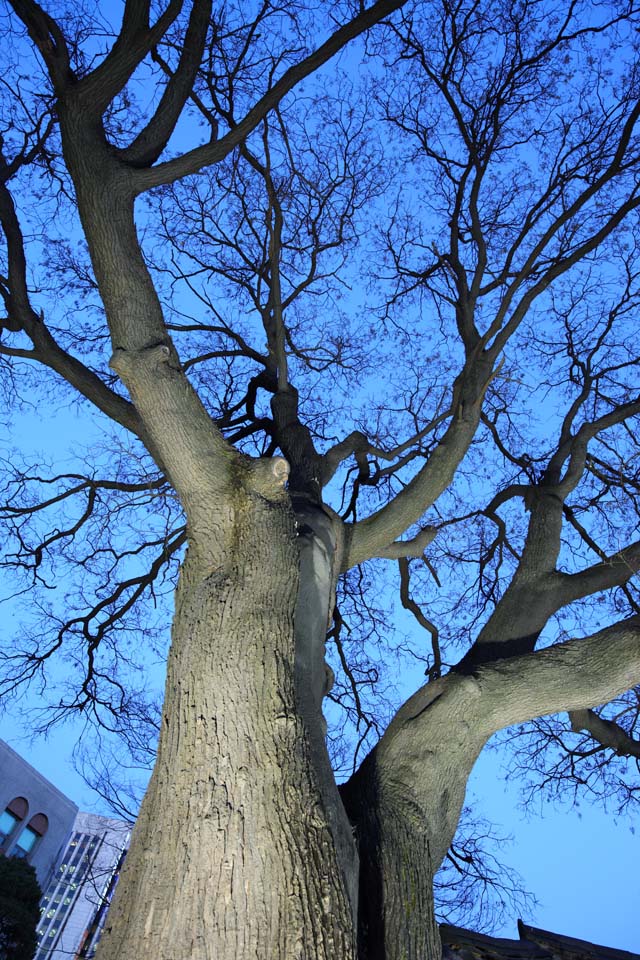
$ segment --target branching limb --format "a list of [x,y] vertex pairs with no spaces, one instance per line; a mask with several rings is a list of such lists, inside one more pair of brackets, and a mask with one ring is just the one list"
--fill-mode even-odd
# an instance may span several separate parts
[[430,681],[440,677],[442,670],[442,660],[439,642],[439,630],[424,614],[420,607],[411,596],[409,592],[410,581],[409,562],[406,556],[398,559],[400,575],[400,595],[402,606],[412,614],[420,625],[430,634],[433,654],[433,662],[427,673]]
[[[512,484],[496,495],[487,509],[487,515],[496,518],[496,509],[514,497],[522,497],[529,514],[527,534],[515,574],[492,614],[478,636],[475,649],[468,653],[464,662],[467,666],[495,656],[511,656],[533,648],[540,633],[550,616],[573,601],[616,586],[623,586],[640,568],[640,545],[634,543],[609,556],[599,549],[565,501],[583,479],[589,460],[588,443],[604,431],[627,422],[638,414],[637,400],[618,404],[604,414],[587,421],[575,430],[574,423],[581,408],[597,387],[597,375],[584,371],[582,389],[563,419],[557,446],[551,455],[538,483],[528,485]],[[556,570],[562,542],[563,520],[568,518],[584,541],[597,551],[603,562],[573,574],[567,574]],[[511,643],[511,648],[504,647],[500,653],[500,644]]]
[[379,552],[377,556],[384,559],[397,559],[400,561],[404,558],[412,557],[417,558],[422,556],[427,546],[434,540],[437,535],[439,527],[426,526],[414,537],[407,540],[399,540],[393,542]]
[[364,9],[348,23],[339,28],[315,51],[284,73],[235,127],[217,141],[197,147],[179,157],[138,172],[135,180],[137,192],[141,192],[176,180],[195,173],[204,167],[221,161],[233,150],[246,140],[249,135],[296,85],[327,62],[353,39],[368,30],[383,18],[388,16],[401,7],[405,0],[377,0],[369,7]]
[[486,728],[488,735],[502,728],[548,714],[566,711],[584,710],[607,702],[640,683],[640,615],[614,624],[588,637],[570,640],[524,656],[515,657],[480,667],[478,673],[479,690],[483,705],[482,723]]
[[640,742],[632,737],[617,723],[599,716],[596,712],[590,709],[573,710],[569,713],[571,728],[574,732],[586,731],[601,745],[609,748],[619,755],[640,758]]
[[[5,304],[6,318],[0,324],[14,333],[23,329],[32,342],[34,348],[29,351],[19,351],[19,355],[39,362],[48,367],[72,385],[87,399],[108,416],[136,435],[142,437],[144,430],[133,405],[108,387],[91,369],[60,347],[46,326],[43,315],[38,315],[31,304],[27,283],[27,263],[24,248],[24,240],[12,197],[6,182],[15,163],[8,162],[0,152],[0,223],[5,238],[7,250],[8,274],[6,281],[0,281],[0,296]],[[0,342],[0,352],[9,355],[16,354],[9,345]]]
[[263,181],[268,199],[266,222],[268,237],[267,249],[268,253],[268,273],[269,295],[265,308],[261,311],[268,343],[272,372],[277,382],[277,391],[286,391],[288,387],[288,366],[285,345],[286,337],[281,280],[282,238],[284,219],[282,204],[272,177],[268,125],[265,120],[262,139],[265,158],[264,164],[244,143],[240,148],[240,153]]
[[[105,708],[117,717],[120,699],[127,700],[124,688],[110,671],[105,672],[100,663],[100,647],[145,594],[153,591],[161,571],[186,543],[186,530],[184,526],[169,532],[164,538],[144,544],[144,548],[161,547],[146,570],[111,586],[108,592],[101,591],[99,600],[86,612],[65,620],[57,618],[58,630],[48,645],[43,645],[39,636],[31,650],[14,653],[4,653],[0,659],[3,665],[3,675],[0,688],[6,696],[42,672],[48,660],[56,654],[67,640],[75,636],[82,641],[84,649],[83,676],[71,699],[58,704],[58,715],[62,717],[67,710],[83,710],[89,706]],[[102,683],[118,692],[115,700],[100,693]]]
[[496,373],[486,362],[483,355],[466,360],[464,369],[455,382],[453,393],[455,414],[442,438],[436,445],[425,464],[418,472],[392,500],[374,514],[346,528],[348,544],[343,562],[346,569],[380,553],[415,523],[450,484],[457,468],[471,445],[479,424],[480,412],[485,393]]
[[[186,30],[180,58],[177,68],[171,75],[152,117],[130,146],[121,152],[122,160],[136,167],[148,167],[158,159],[167,145],[185,105],[190,96],[205,47],[211,14],[212,5],[211,0],[195,0]],[[148,30],[150,42],[145,43],[145,53],[151,51],[157,42],[156,36]],[[170,4],[158,23],[162,32],[166,31],[165,23],[172,8]],[[129,52],[132,43],[122,41],[125,52]],[[100,80],[97,70],[92,82],[99,84]],[[173,8],[178,10],[183,3],[174,3]],[[121,37],[125,33],[124,22]]]
[[[32,0],[14,0],[12,6],[27,28],[29,34],[39,51],[48,68],[53,82],[59,91],[63,90],[70,81],[74,79],[71,67],[69,50],[63,34],[57,22],[37,3]],[[140,5],[128,3],[127,8]]]
[[[404,453],[413,449],[429,434],[452,415],[452,411],[448,410],[442,414],[436,417],[405,441],[389,450],[384,449],[374,444],[360,430],[353,431],[341,441],[329,449],[323,456],[323,484],[327,484],[331,480],[341,463],[353,456],[359,457],[370,456],[388,462],[394,461]],[[401,466],[407,462],[402,460]]]
[[565,462],[569,461],[565,474],[557,485],[557,493],[565,499],[576,487],[585,470],[586,465],[588,445],[589,441],[605,430],[631,419],[640,413],[640,400],[635,399],[626,403],[617,405],[614,409],[591,421],[583,423],[573,436],[568,437],[561,445],[551,459],[546,472],[552,477],[558,476]]
[[609,557],[603,557],[603,561],[574,574],[559,574],[557,578],[557,585],[558,599],[562,598],[563,605],[577,599],[618,586],[622,586],[640,570],[640,541],[636,541]]

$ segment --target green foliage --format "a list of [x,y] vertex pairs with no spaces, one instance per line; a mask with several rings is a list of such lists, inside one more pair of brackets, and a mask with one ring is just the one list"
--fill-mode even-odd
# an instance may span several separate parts
[[41,893],[34,868],[23,860],[14,857],[8,858],[0,856],[0,960],[32,960],[37,946],[36,929],[40,917],[39,904]]

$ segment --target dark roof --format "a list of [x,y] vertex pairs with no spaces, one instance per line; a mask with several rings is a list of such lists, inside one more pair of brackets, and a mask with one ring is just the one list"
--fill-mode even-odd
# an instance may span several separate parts
[[441,925],[440,930],[443,949],[443,960],[549,960],[549,953],[528,941],[497,938],[468,930],[448,925]]
[[443,960],[640,960],[640,955],[596,944],[532,927],[519,920],[518,925],[519,940],[498,938],[445,924],[441,925],[440,930],[443,948]]
[[518,925],[519,934],[521,938],[536,943],[548,951],[551,956],[565,958],[569,960],[640,960],[638,954],[614,948],[598,945],[571,937],[558,934],[532,927],[519,920]]

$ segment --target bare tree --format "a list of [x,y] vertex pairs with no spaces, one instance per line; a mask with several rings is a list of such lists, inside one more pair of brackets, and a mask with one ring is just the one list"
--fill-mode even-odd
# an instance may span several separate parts
[[[81,709],[128,736],[134,755],[144,758],[148,725],[159,730],[158,752],[99,957],[439,957],[433,893],[434,874],[448,853],[453,870],[474,863],[473,843],[451,847],[472,765],[494,732],[534,720],[547,745],[557,734],[537,718],[569,712],[568,755],[610,751],[636,759],[640,641],[635,575],[638,569],[637,342],[639,184],[637,6],[630,2],[377,3],[322,9],[295,4],[126,3],[118,30],[89,10],[44,9],[32,0],[12,0],[4,95],[1,220],[4,236],[2,356],[6,395],[17,403],[46,370],[115,424],[118,456],[94,450],[85,470],[57,476],[9,462],[3,512],[14,539],[6,563],[46,590],[67,556],[79,565],[64,615],[42,606],[42,623],[4,656],[6,693],[45,673],[49,660],[68,651],[81,674],[58,709]],[[369,640],[385,633],[375,585],[379,576],[397,578],[400,604],[419,626],[414,654],[425,663],[427,681],[384,723],[366,698],[381,678]],[[143,687],[126,680],[135,632],[150,645],[162,636],[150,603],[169,591],[179,568],[164,704],[156,715]],[[322,703],[328,694],[357,735],[355,770],[338,790],[327,751]],[[358,79],[347,52],[338,68],[328,62],[360,37]],[[325,656],[328,631],[339,676],[335,689]],[[77,214],[86,247],[77,244],[68,225]]]

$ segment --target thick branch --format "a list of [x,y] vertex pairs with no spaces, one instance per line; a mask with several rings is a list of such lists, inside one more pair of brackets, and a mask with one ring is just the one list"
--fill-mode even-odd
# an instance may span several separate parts
[[177,68],[169,80],[154,115],[132,143],[121,155],[125,161],[135,166],[147,166],[156,161],[166,147],[185,104],[191,92],[204,49],[211,12],[211,0],[194,3],[185,36],[180,60]]
[[138,192],[175,181],[192,174],[205,167],[219,162],[248,137],[270,111],[299,83],[326,63],[352,40],[404,5],[404,0],[378,0],[372,5],[334,32],[329,39],[311,54],[287,71],[232,130],[218,141],[199,146],[181,156],[138,173],[135,184]]
[[42,321],[28,331],[37,349],[34,357],[62,377],[107,416],[124,427],[143,441],[160,467],[162,462],[156,454],[133,404],[109,388],[100,377],[76,358],[64,351],[56,342]]
[[[100,65],[77,84],[75,94],[81,98],[84,111],[94,116],[100,116],[109,104],[122,90],[138,66],[161,39],[179,14],[184,0],[169,0],[165,10],[153,25],[149,25],[149,3],[142,3],[137,0],[130,0],[126,3],[121,31],[112,49]],[[194,7],[207,9],[207,0],[195,0]],[[197,16],[194,10],[192,17]]]
[[566,711],[582,710],[605,703],[640,683],[640,615],[619,622],[583,639],[573,639],[521,657],[516,657],[479,668],[477,675],[482,705],[478,721],[486,727],[487,735],[505,727],[548,714]]
[[551,459],[546,472],[550,474],[559,473],[563,464],[569,457],[569,464],[564,476],[558,487],[558,491],[564,499],[577,486],[585,467],[589,440],[610,427],[620,424],[640,413],[640,399],[634,399],[618,406],[594,420],[583,423],[576,433],[561,444]]
[[636,541],[599,563],[593,565],[575,574],[564,574],[558,575],[557,592],[564,605],[580,598],[625,584],[640,568],[640,541]]
[[27,269],[23,237],[11,194],[5,183],[0,181],[0,221],[7,245],[8,285],[2,290],[8,317],[3,323],[11,331],[24,330],[31,340],[35,349],[27,354],[29,358],[41,362],[62,377],[105,414],[128,430],[142,438],[144,433],[140,420],[132,404],[109,388],[97,375],[80,361],[62,349],[48,330],[42,317],[38,316],[31,305],[26,279]]
[[438,527],[428,526],[420,531],[416,536],[408,540],[400,540],[394,541],[380,551],[378,557],[385,559],[395,559],[400,560],[404,558],[418,558],[422,556],[426,548],[436,538],[438,531]]
[[[534,649],[539,635],[551,616],[574,601],[617,586],[622,586],[640,569],[640,543],[636,542],[617,553],[578,573],[566,574],[539,564],[523,564],[524,554],[514,578],[476,640],[455,669],[461,672],[474,672],[480,664],[526,653]],[[549,543],[547,550],[548,560],[554,553],[554,523],[539,528],[536,535],[540,551],[544,556],[545,529]]]
[[[551,457],[539,484],[527,486],[513,484],[495,496],[486,511],[489,516],[503,503],[515,496],[522,496],[530,515],[526,540],[515,574],[499,603],[480,633],[475,644],[458,667],[466,669],[501,656],[513,656],[533,649],[540,632],[551,614],[575,600],[625,583],[640,567],[640,545],[632,544],[610,558],[600,552],[602,562],[571,576],[555,570],[560,550],[564,515],[577,525],[564,501],[581,480],[587,465],[588,441],[601,432],[625,421],[637,413],[638,401],[634,400],[617,406],[603,415],[585,423],[571,436],[569,431],[580,404],[573,404],[565,418],[557,448]],[[567,460],[568,464],[563,476],[562,470]],[[577,527],[584,539],[586,533]]]
[[11,0],[11,5],[27,28],[29,35],[37,47],[47,66],[55,88],[59,93],[72,77],[69,54],[65,39],[56,21],[33,0]]
[[589,733],[591,737],[604,747],[610,748],[620,755],[640,758],[640,742],[631,737],[619,724],[601,717],[592,710],[587,709],[573,711],[569,714],[572,730],[577,733],[583,730]]
[[478,426],[482,401],[487,388],[494,374],[483,359],[472,358],[454,386],[454,393],[456,412],[446,432],[421,470],[390,502],[371,516],[352,525],[345,525],[348,547],[345,552],[344,570],[375,556],[379,556],[410,527],[416,522],[450,484],[457,468],[467,451],[475,435]]

